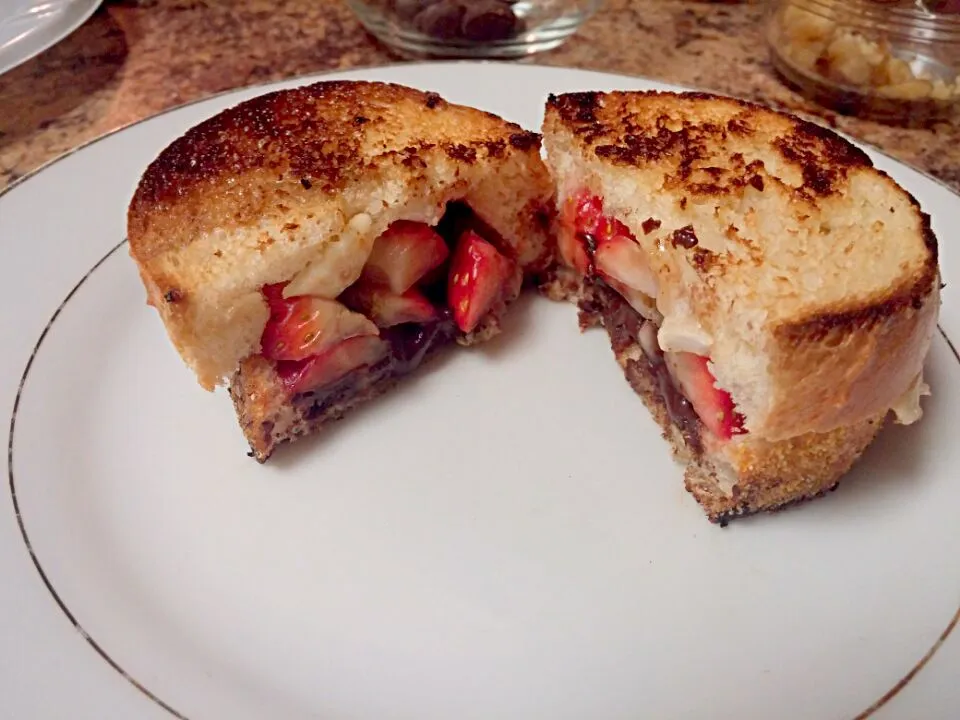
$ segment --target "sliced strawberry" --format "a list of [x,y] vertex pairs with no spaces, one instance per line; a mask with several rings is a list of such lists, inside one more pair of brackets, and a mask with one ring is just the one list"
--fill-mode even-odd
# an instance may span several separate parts
[[442,237],[426,224],[409,221],[398,221],[393,223],[377,239],[361,276],[370,282],[386,286],[396,295],[404,293],[431,270],[442,264],[450,253]]
[[587,274],[590,266],[590,262],[588,254],[579,240],[575,231],[565,227],[561,227],[557,239],[557,244],[561,258],[566,265],[573,268],[582,275]]
[[656,309],[655,300],[649,296],[628,286],[612,278],[605,278],[606,283],[622,297],[632,307],[640,314],[646,316]]
[[603,202],[601,198],[590,194],[586,191],[582,191],[571,198],[575,215],[574,225],[580,233],[597,234],[599,224],[603,218]]
[[611,278],[628,287],[641,292],[651,297],[656,297],[658,290],[658,280],[650,266],[645,253],[631,235],[628,229],[616,220],[605,220],[604,237],[598,241],[595,256],[595,263],[598,272],[606,278]]
[[265,285],[262,289],[262,293],[268,304],[271,311],[271,315],[278,314],[285,306],[287,302],[283,296],[283,292],[287,283],[276,283],[278,284]]
[[558,246],[563,261],[585,276],[597,272],[613,285],[624,286],[652,297],[656,297],[658,289],[657,277],[652,270],[645,254],[628,228],[621,221],[603,214],[603,204],[602,199],[583,191],[570,197],[564,204],[558,241]]
[[583,274],[587,274],[591,265],[589,256],[581,238],[582,233],[592,233],[593,226],[598,219],[601,207],[599,198],[590,198],[585,194],[571,196],[564,204],[558,236],[558,247],[561,257],[565,264]]
[[351,309],[364,313],[381,329],[404,323],[425,323],[437,318],[437,309],[415,288],[411,288],[401,295],[394,294],[387,288],[360,281],[347,289],[341,296],[341,301]]
[[493,246],[469,229],[461,235],[451,260],[448,282],[448,300],[456,323],[461,330],[468,333],[474,330],[483,316],[490,310],[498,298],[511,271],[510,261],[499,253]]
[[324,351],[331,346],[345,339],[362,335],[378,335],[377,326],[362,314],[352,312],[336,301],[306,296],[300,296],[286,299],[282,299],[282,285],[264,286],[263,291],[271,310],[271,316],[264,329],[261,339],[261,350],[264,356],[276,360],[301,360]]
[[743,416],[736,411],[730,394],[716,386],[716,381],[708,367],[708,357],[684,352],[665,353],[665,359],[681,391],[693,406],[701,420],[710,432],[721,440],[729,440],[733,435],[745,433]]
[[282,361],[277,363],[277,372],[281,380],[290,393],[295,394],[320,388],[342,378],[351,371],[363,366],[372,364],[385,357],[389,349],[388,343],[377,336],[366,335],[350,338],[330,347],[323,352],[303,360],[295,361]]

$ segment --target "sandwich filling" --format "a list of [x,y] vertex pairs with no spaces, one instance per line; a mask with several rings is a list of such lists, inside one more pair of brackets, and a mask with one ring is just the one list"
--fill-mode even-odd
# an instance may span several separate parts
[[[638,374],[651,378],[672,423],[681,433],[689,449],[696,454],[702,453],[706,434],[711,444],[729,441],[733,436],[746,433],[744,418],[737,410],[729,393],[718,387],[709,366],[710,356],[692,352],[664,352],[658,341],[658,332],[664,320],[656,308],[657,278],[636,238],[623,223],[603,213],[603,199],[582,190],[566,200],[562,208],[558,246],[562,261],[576,272],[580,282],[579,303],[582,327],[599,324],[607,329],[615,353],[625,364],[628,379],[635,387],[646,383]],[[641,228],[648,234],[659,227],[659,222],[651,218]]]
[[[485,331],[517,283],[518,271],[507,243],[464,204],[452,202],[436,227],[413,221],[395,221],[376,240],[356,279],[343,288],[334,283],[335,296],[290,294],[287,282],[263,287],[262,292],[271,312],[261,338],[261,354],[252,360],[271,363],[291,405],[308,405],[306,412],[316,414],[379,381],[413,371],[435,348],[454,340],[468,341],[471,335]],[[356,258],[342,258],[344,268],[324,266],[328,277],[350,277]]]

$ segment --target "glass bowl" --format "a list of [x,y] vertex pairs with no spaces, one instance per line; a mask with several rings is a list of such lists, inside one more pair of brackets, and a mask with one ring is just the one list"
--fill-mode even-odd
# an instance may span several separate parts
[[569,38],[600,4],[599,0],[346,0],[348,5],[368,31],[382,42],[403,54],[417,56],[475,58],[515,58],[555,48]]
[[960,92],[960,14],[944,9],[952,3],[936,0],[780,0],[773,3],[767,26],[767,37],[774,67],[786,83],[818,103],[843,113],[903,124],[918,124],[951,119],[955,114]]

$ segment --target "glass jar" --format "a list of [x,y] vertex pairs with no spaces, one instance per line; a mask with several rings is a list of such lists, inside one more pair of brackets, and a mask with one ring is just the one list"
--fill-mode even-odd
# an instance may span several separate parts
[[347,0],[347,4],[370,33],[389,46],[406,55],[444,57],[488,57],[505,58],[518,57],[554,48],[563,43],[601,5],[599,0]]
[[788,84],[820,104],[840,112],[892,122],[914,124],[947,119],[953,116],[960,93],[960,16],[952,6],[959,4],[951,0],[781,0],[773,3],[767,27],[767,37],[774,67]]

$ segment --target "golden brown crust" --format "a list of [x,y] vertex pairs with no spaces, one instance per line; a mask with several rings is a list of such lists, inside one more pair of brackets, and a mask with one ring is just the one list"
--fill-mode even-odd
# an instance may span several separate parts
[[[349,81],[325,81],[294,89],[272,92],[237,105],[196,126],[166,148],[146,170],[130,203],[128,214],[131,254],[141,263],[173,246],[189,244],[202,232],[228,225],[254,223],[263,211],[266,193],[242,184],[269,184],[274,193],[287,195],[291,207],[315,194],[334,195],[363,175],[377,172],[384,166],[402,166],[413,176],[438,152],[467,165],[486,158],[501,159],[509,149],[525,152],[539,149],[540,136],[488,113],[448,103],[438,95],[388,83]],[[229,215],[221,211],[229,205]]]
[[817,497],[834,488],[872,442],[882,427],[886,412],[860,423],[835,429],[826,433],[808,433],[800,436],[772,442],[746,437],[732,442],[724,449],[723,460],[731,464],[738,478],[728,494],[722,491],[721,473],[709,457],[703,457],[688,465],[685,476],[686,487],[703,507],[711,521],[724,523],[732,518],[780,508]]
[[[695,163],[713,155],[713,149],[724,144],[729,136],[750,136],[773,118],[786,122],[790,128],[773,141],[784,161],[799,166],[804,180],[796,191],[806,197],[826,196],[836,192],[850,168],[873,166],[863,151],[835,134],[810,122],[745,101],[698,92],[677,93],[650,91],[626,93],[583,92],[548,96],[547,108],[596,155],[617,165],[643,167],[650,164],[669,165],[675,170],[668,175],[668,186],[685,188],[692,195],[707,196],[729,192],[732,186],[756,183],[759,177],[733,153],[723,164],[699,169],[699,174],[694,173]],[[645,101],[663,99],[676,104],[681,117],[687,109],[697,122],[676,122],[676,115],[662,113],[653,118],[642,114],[639,109]],[[724,169],[743,166],[743,173],[731,175]],[[703,116],[705,106],[715,117]],[[656,131],[651,133],[651,119]]]
[[[803,181],[791,189],[801,201],[813,201],[846,190],[845,182],[851,171],[868,168],[897,193],[905,196],[921,218],[921,235],[928,251],[922,275],[927,282],[895,289],[910,294],[914,300],[927,294],[938,265],[938,246],[927,214],[923,213],[917,200],[897,185],[886,173],[877,169],[863,151],[834,132],[794,116],[747,101],[699,92],[584,92],[548,96],[544,130],[555,133],[561,127],[577,137],[581,149],[615,165],[644,169],[651,166],[667,168],[663,190],[679,190],[694,198],[727,194],[749,186],[763,191],[762,162],[747,162],[740,151],[726,151],[728,136],[755,137],[758,144],[769,140],[785,165],[796,167]],[[717,261],[701,248],[701,265]]]
[[[922,367],[936,323],[939,304],[939,277],[935,267],[924,266],[912,284],[903,290],[895,291],[871,304],[861,302],[844,309],[826,309],[806,319],[781,324],[775,331],[769,357],[772,366],[777,369],[778,386],[774,398],[779,411],[764,427],[768,438],[790,437],[798,426],[823,431],[861,421],[889,408],[898,396],[890,397],[885,388],[908,388]],[[794,388],[803,386],[805,392],[797,393]]]

